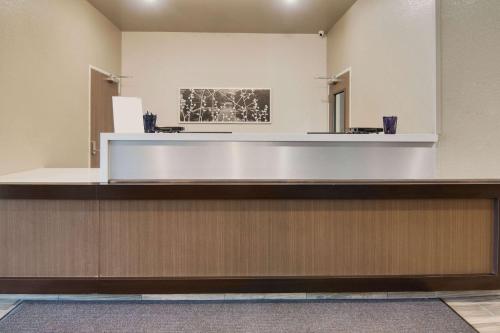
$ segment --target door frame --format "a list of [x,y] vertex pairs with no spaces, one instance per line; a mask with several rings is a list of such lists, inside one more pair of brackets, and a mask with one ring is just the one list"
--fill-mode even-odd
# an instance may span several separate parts
[[[352,85],[352,69],[353,68],[349,67],[335,75],[334,77],[337,78],[348,73],[349,73],[349,82],[347,90],[348,90],[347,98],[348,98],[347,104],[348,106],[347,115],[348,116],[344,115],[344,125],[345,129],[351,128],[352,100],[351,95],[352,95],[351,91]],[[329,103],[334,103],[336,102],[331,100],[333,93],[336,82],[332,82],[329,86],[328,93],[329,99]],[[328,117],[329,125],[329,131],[333,131],[335,130],[332,126],[332,113],[329,107],[329,113]]]
[[[91,155],[90,155],[92,134],[92,77],[92,70],[99,72],[102,74],[109,76],[114,75],[110,72],[102,69],[96,66],[89,64],[88,73],[88,123],[87,156],[87,167],[91,168]],[[122,81],[118,80],[118,94],[121,95],[121,82]]]

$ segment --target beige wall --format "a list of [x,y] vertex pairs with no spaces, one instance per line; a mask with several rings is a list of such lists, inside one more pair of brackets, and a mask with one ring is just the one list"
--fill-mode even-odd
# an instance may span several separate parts
[[124,32],[122,43],[122,73],[134,78],[123,80],[122,95],[142,97],[144,108],[159,115],[159,125],[174,126],[179,124],[179,88],[238,88],[272,88],[272,124],[218,125],[184,125],[188,130],[254,132],[293,132],[320,131],[328,129],[328,116],[327,87],[325,81],[315,80],[315,76],[326,75],[326,40],[314,34],[303,35],[199,33],[158,33]]
[[500,0],[461,1],[441,0],[441,51],[442,95],[441,132],[438,153],[440,176],[450,178],[500,178]]
[[381,126],[383,115],[395,115],[399,117],[399,133],[435,133],[436,122],[436,13],[434,0],[358,0],[328,33],[328,73],[335,76],[347,68],[351,68],[351,127]]
[[89,108],[88,77],[90,64],[106,70],[119,73],[120,67],[121,32],[102,15],[84,0],[0,0],[0,149],[1,153],[0,166],[0,174],[40,167],[84,167],[88,166]]

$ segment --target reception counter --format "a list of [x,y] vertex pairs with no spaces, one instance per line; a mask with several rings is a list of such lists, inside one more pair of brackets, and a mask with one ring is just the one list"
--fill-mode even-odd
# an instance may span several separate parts
[[271,181],[169,181],[160,183],[121,183],[101,184],[96,170],[44,170],[0,177],[0,293],[166,293],[259,292],[416,291],[499,289],[498,260],[500,181],[407,180],[343,180],[329,181],[307,180]]

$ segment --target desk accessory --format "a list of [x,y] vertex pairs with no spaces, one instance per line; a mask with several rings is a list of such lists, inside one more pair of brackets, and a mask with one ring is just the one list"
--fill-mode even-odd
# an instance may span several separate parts
[[395,116],[390,116],[386,117],[383,117],[383,121],[384,133],[387,134],[396,134],[397,130],[397,122],[398,118]]
[[147,133],[155,133],[156,123],[157,117],[158,116],[153,114],[148,111],[143,116],[144,132]]

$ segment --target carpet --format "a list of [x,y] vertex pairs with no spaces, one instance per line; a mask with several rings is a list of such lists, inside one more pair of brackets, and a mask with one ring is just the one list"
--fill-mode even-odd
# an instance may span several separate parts
[[467,323],[440,300],[334,300],[330,301],[320,301],[198,302],[143,302],[39,301],[23,301],[9,314],[0,321],[0,333],[20,333],[43,332],[59,333],[116,332],[173,332],[177,333],[192,332],[220,332],[243,333],[277,332],[281,333],[306,332],[441,332],[476,332]]

